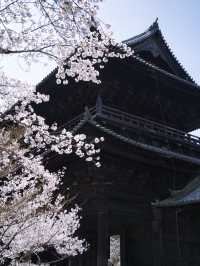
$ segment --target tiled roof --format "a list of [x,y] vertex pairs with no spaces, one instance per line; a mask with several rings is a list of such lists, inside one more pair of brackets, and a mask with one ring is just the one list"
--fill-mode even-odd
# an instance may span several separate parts
[[158,202],[152,203],[153,206],[158,207],[171,207],[182,206],[191,204],[200,203],[200,176],[198,176],[181,190],[174,192],[172,196],[164,200]]
[[195,82],[179,61],[174,53],[165,39],[159,27],[158,20],[157,18],[156,21],[144,32],[131,38],[124,41],[124,43],[125,43],[133,47],[133,48],[135,47],[142,42],[143,42],[147,39],[148,39],[154,35],[157,34],[163,46],[168,52],[171,57],[177,66],[179,70],[185,78],[187,80],[197,85]]

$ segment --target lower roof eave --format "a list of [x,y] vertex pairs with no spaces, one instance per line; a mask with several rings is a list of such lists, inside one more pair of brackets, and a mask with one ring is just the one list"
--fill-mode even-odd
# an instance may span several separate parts
[[200,204],[200,198],[199,200],[183,201],[180,202],[172,201],[168,199],[165,200],[156,202],[153,202],[151,203],[152,207],[161,208],[174,208],[179,207],[192,205],[196,204]]

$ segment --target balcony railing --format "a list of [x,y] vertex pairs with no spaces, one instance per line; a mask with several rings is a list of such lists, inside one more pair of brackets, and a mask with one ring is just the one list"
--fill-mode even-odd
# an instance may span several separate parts
[[105,106],[102,106],[102,108],[100,116],[107,119],[111,120],[114,122],[119,122],[124,125],[130,127],[148,132],[150,132],[153,134],[165,137],[171,139],[176,140],[179,142],[183,142],[187,144],[198,145],[200,145],[200,138],[191,134],[162,124],[149,120],[145,119],[141,117],[124,112],[117,109]]
[[[148,133],[148,131],[152,135],[158,136],[167,139],[194,146],[200,148],[200,138],[191,134],[185,132],[153,121],[145,119],[141,117],[124,112],[117,109],[103,105],[99,108],[95,107],[88,109],[89,114],[94,118],[102,118],[108,121],[108,120],[113,122],[117,124],[124,125],[125,128],[131,128]],[[83,113],[62,126],[70,130],[78,124],[84,117],[87,113]]]

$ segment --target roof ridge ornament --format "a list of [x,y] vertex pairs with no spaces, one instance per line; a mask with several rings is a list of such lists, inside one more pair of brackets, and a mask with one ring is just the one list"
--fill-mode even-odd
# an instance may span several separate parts
[[152,35],[157,31],[161,31],[160,30],[158,22],[158,16],[155,21],[143,32],[128,39],[123,41],[125,43],[128,45],[132,45],[143,40]]
[[160,30],[159,29],[158,17],[157,16],[155,20],[152,24],[151,26],[150,24],[150,28],[149,26],[148,30],[152,30],[152,29],[156,30]]

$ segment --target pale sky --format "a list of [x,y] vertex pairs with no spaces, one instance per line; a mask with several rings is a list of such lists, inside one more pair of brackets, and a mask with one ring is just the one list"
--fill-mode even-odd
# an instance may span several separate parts
[[[200,84],[200,53],[199,49],[200,37],[200,0],[120,0],[105,0],[100,11],[100,16],[106,23],[111,24],[114,35],[118,40],[124,40],[140,33],[146,30],[152,23],[158,17],[161,30],[170,47],[179,60],[196,82]],[[4,68],[9,75],[13,77],[20,78],[35,84],[44,78],[54,67],[53,63],[48,63],[48,66],[44,67],[43,65],[33,65],[31,69],[26,69],[19,60],[7,59],[6,61],[0,62],[0,66],[4,65]]]
[[125,0],[107,0],[103,6],[101,13],[105,21],[112,25],[113,32],[114,32],[117,39],[122,40],[129,38],[146,30],[153,22],[158,17],[160,28],[166,40],[174,53],[182,64],[190,74],[194,78],[196,82],[200,84],[200,9],[200,0]]

